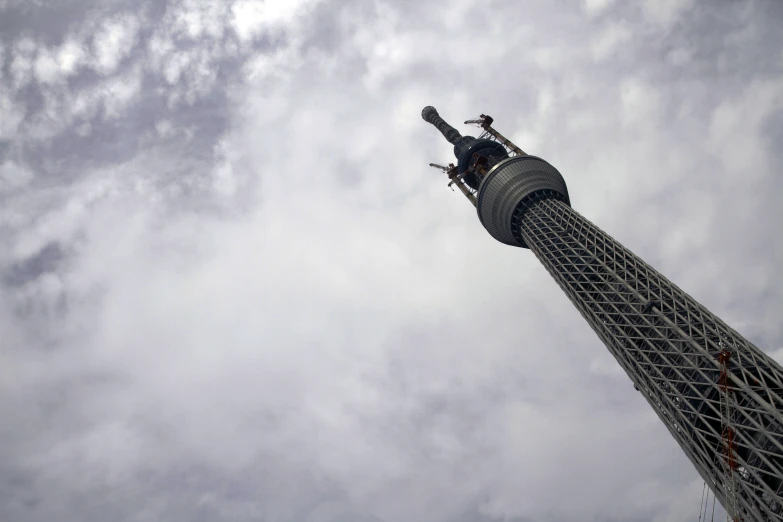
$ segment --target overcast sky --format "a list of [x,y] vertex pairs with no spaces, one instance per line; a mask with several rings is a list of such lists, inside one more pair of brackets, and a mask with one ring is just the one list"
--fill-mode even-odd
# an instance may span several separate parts
[[482,229],[473,209],[428,162],[449,162],[452,148],[419,114],[429,103],[465,134],[461,121],[485,113],[524,150],[546,158],[565,175],[574,208],[633,250],[779,361],[783,358],[783,235],[783,30],[783,3],[778,0],[557,0],[428,2],[412,0],[160,0],[156,1],[0,0],[0,520],[11,522],[199,521],[356,522],[694,521],[703,482],[609,353],[530,252],[497,243]]

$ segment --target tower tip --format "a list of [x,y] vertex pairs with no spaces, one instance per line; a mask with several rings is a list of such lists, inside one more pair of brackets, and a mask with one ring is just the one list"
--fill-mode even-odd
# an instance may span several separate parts
[[422,117],[425,121],[429,121],[429,117],[433,115],[437,117],[438,113],[437,110],[432,106],[427,106],[423,108],[421,113]]

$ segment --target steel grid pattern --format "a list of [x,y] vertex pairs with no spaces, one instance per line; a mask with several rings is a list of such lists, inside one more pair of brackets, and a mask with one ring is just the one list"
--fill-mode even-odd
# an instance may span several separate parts
[[[533,201],[514,220],[516,231],[558,283],[624,369],[729,513],[740,520],[783,521],[783,417],[780,408],[783,403],[783,371],[778,364],[650,266],[563,202],[553,199]],[[735,437],[734,455],[736,467],[731,473],[722,438],[725,411],[730,411]],[[731,352],[728,362],[729,394],[721,393],[719,352]],[[722,402],[728,394],[731,404]]]

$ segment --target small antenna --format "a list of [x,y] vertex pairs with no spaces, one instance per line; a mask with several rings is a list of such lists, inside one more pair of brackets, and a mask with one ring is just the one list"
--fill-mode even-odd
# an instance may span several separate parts
[[476,125],[482,128],[486,129],[491,126],[494,121],[492,117],[487,115],[481,114],[479,118],[465,121],[464,124],[469,125]]

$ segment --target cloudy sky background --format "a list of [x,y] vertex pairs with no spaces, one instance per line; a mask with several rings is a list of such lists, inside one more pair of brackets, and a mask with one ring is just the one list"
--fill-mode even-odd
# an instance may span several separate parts
[[449,162],[450,146],[420,118],[421,107],[432,103],[453,125],[484,112],[523,149],[550,160],[567,178],[574,207],[656,267],[763,349],[783,360],[783,236],[783,180],[783,3],[775,0],[524,1],[304,0],[166,1],[0,0],[0,518],[4,521],[303,521],[310,522],[689,521],[697,518],[702,485],[695,471],[619,367],[531,253],[496,243],[485,233],[468,203],[427,162]]

